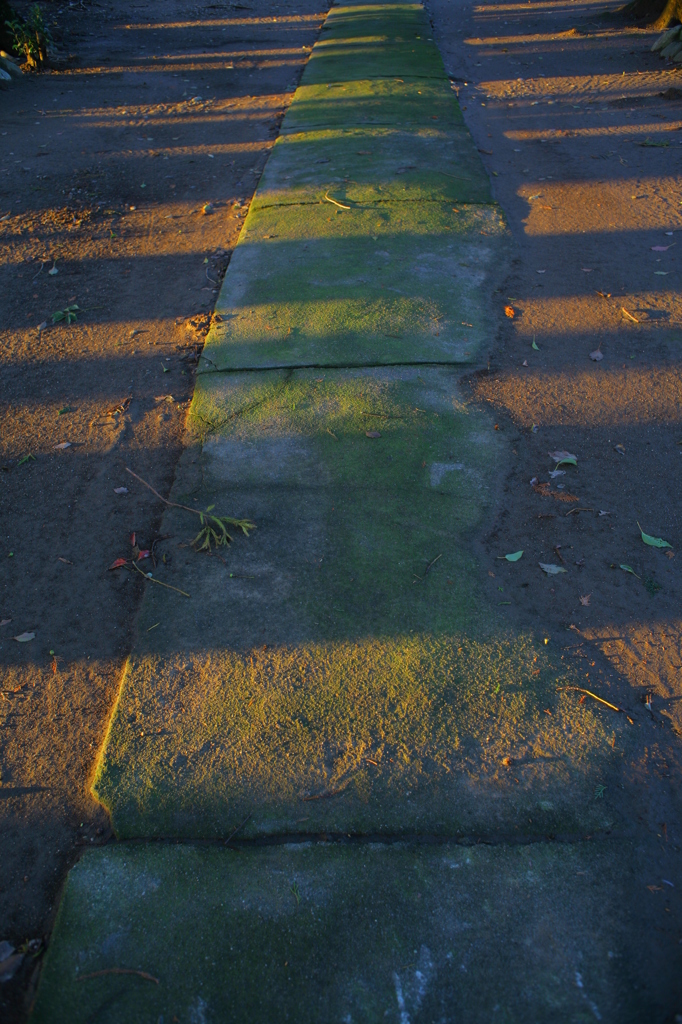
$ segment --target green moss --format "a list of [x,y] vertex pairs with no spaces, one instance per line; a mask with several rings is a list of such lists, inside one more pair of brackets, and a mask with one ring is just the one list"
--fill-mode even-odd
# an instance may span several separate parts
[[277,141],[252,202],[252,210],[275,205],[297,205],[323,202],[327,193],[343,203],[366,205],[379,202],[424,203],[487,203],[491,202],[489,181],[474,143],[466,129],[447,125],[440,126],[434,121],[432,126],[427,125],[409,132],[396,128],[375,127],[334,129],[282,134]]
[[[567,1021],[616,1020],[629,1024],[658,1017],[660,990],[646,983],[645,967],[632,937],[642,925],[632,914],[631,886],[647,872],[629,845],[609,842],[511,847],[301,845],[247,850],[157,844],[90,850],[70,874],[40,983],[32,1024],[84,1024],[92,1020],[130,1024],[209,1021],[244,1023],[351,1021],[357,1024],[454,1019],[465,1006],[467,1022]],[[114,968],[142,971],[158,982],[132,974],[94,974]]]
[[240,369],[285,366],[345,366],[440,362],[472,362],[493,329],[489,311],[481,299],[481,283],[491,286],[500,271],[507,241],[506,229],[497,209],[488,206],[466,207],[461,213],[440,204],[389,203],[376,208],[340,210],[328,201],[316,206],[287,206],[251,211],[234,254],[216,306],[217,317],[208,336],[202,367],[206,369]]
[[463,125],[464,121],[453,91],[444,73],[440,78],[410,78],[400,73],[399,77],[386,79],[365,77],[350,81],[309,84],[304,81],[298,88],[282,125],[282,132],[307,130],[321,128],[379,125],[422,128],[426,120],[436,118],[446,126]]

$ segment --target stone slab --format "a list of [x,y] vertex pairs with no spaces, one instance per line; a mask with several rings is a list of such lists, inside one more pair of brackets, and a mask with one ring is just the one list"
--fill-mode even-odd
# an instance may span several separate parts
[[248,815],[244,835],[303,833],[541,835],[610,827],[614,823],[593,789],[621,759],[629,741],[624,717],[578,700],[564,687],[579,680],[551,649],[528,636],[509,636],[481,595],[470,540],[487,511],[500,465],[501,442],[485,413],[460,404],[455,374],[448,368],[406,368],[209,375],[198,379],[191,420],[200,439],[181,459],[173,500],[254,520],[257,530],[217,556],[200,556],[186,546],[197,527],[189,511],[169,509],[159,532],[169,535],[170,565],[158,565],[154,578],[191,596],[148,584],[138,624],[138,634],[100,760],[94,787],[119,836],[226,837]]
[[463,117],[454,92],[445,76],[433,79],[410,78],[405,74],[398,74],[394,78],[372,79],[368,76],[353,81],[317,84],[301,83],[287,112],[281,128],[282,133],[322,128],[380,125],[407,128],[421,128],[427,122],[464,125]]
[[365,37],[319,39],[312,51],[300,81],[305,85],[336,82],[349,82],[364,79],[407,78],[446,80],[442,58],[435,43],[416,40],[411,42],[391,41],[380,35]]
[[467,130],[454,124],[438,127],[434,126],[407,131],[382,127],[354,128],[288,133],[280,136],[270,156],[251,206],[254,210],[269,206],[320,203],[328,193],[345,203],[365,205],[389,202],[420,203],[424,202],[482,204],[492,202],[489,181],[478,152]]
[[629,844],[611,842],[507,847],[310,844],[239,850],[158,844],[110,847],[88,852],[70,873],[43,971],[31,1024],[170,1024],[174,1021],[268,1024],[275,1022],[361,1024],[483,1024],[500,1021],[509,1024],[604,1021],[631,1024],[662,1019],[642,937],[641,903],[631,898],[649,875]]
[[433,41],[428,18],[422,4],[409,3],[389,4],[364,4],[350,5],[345,4],[331,8],[320,32],[319,40],[375,37],[380,36],[388,42],[403,41]]
[[316,205],[270,207],[250,211],[216,303],[216,312],[200,365],[202,370],[246,369],[305,366],[345,366],[411,363],[473,363],[494,330],[490,311],[481,298],[481,288],[492,289],[507,251],[508,233],[498,208],[487,206],[457,208],[443,204],[392,203],[343,209],[328,200]]

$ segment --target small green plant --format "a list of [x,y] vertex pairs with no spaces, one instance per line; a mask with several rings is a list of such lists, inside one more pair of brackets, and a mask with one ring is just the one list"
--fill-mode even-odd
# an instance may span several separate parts
[[12,35],[14,52],[24,56],[29,66],[37,69],[48,64],[48,47],[52,42],[52,38],[43,16],[39,4],[34,4],[30,10],[27,18],[23,21],[17,17],[10,21],[6,21],[6,25]]
[[215,516],[210,514],[215,506],[211,505],[203,513],[197,510],[200,517],[201,529],[191,543],[196,551],[210,551],[212,545],[216,547],[226,546],[231,543],[233,538],[228,531],[228,526],[242,531],[248,538],[250,529],[255,529],[255,524],[249,520],[227,517]]
[[55,324],[64,320],[69,325],[77,320],[77,313],[80,307],[76,304],[71,304],[64,309],[55,311],[52,315],[52,323]]

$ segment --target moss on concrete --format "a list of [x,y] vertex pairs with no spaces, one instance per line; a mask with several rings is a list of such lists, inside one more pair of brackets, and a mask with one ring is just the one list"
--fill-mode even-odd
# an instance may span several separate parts
[[[481,596],[467,539],[485,513],[502,444],[484,415],[459,403],[451,371],[437,368],[209,375],[199,378],[192,419],[203,436],[203,454],[192,448],[181,462],[174,497],[256,520],[259,528],[222,558],[197,556],[187,548],[174,548],[172,565],[156,577],[193,595],[189,600],[156,586],[146,594],[135,645],[94,787],[122,835],[225,836],[250,812],[247,834],[330,831],[542,834],[605,826],[604,804],[593,799],[594,786],[622,752],[621,722],[617,723],[617,743],[599,708],[580,706],[563,689],[574,677],[528,637],[508,637]],[[161,530],[181,540],[193,525],[187,513],[171,509]]]
[[491,202],[489,182],[472,139],[465,128],[439,127],[434,123],[408,133],[400,129],[380,127],[350,128],[282,134],[278,139],[260,182],[251,209],[259,209],[266,206],[321,203],[327,193],[344,203],[364,206],[379,202],[421,203],[425,202],[481,204]]
[[[642,866],[629,845],[607,842],[526,847],[378,846],[307,845],[245,850],[152,844],[108,848],[87,854],[70,874],[41,981],[31,1024],[161,1024],[217,1021],[238,1024],[349,1022],[356,1024],[427,1024],[437,1021],[569,1022],[658,1020],[660,1014],[633,937],[642,926],[632,913],[631,888],[641,884]],[[159,982],[133,974],[96,974],[113,970],[142,971]]]
[[201,369],[251,369],[285,366],[351,366],[432,362],[461,363],[474,361],[493,328],[491,313],[481,298],[481,286],[491,287],[499,274],[507,245],[506,227],[496,207],[469,206],[458,209],[435,203],[390,203],[342,210],[329,201],[316,205],[273,207],[250,211],[216,306],[216,316],[207,340]]

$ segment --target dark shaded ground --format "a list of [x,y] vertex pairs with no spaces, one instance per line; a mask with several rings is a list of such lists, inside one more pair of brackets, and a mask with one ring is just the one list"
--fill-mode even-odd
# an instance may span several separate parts
[[[66,870],[83,846],[106,841],[110,833],[106,817],[89,795],[90,778],[128,651],[142,586],[131,574],[106,571],[115,558],[131,554],[131,531],[142,548],[153,545],[162,504],[113,491],[128,484],[126,464],[167,492],[171,484],[192,389],[195,349],[202,344],[219,283],[265,160],[325,12],[321,4],[139,3],[86,3],[45,6],[62,59],[63,69],[30,76],[1,92],[0,227],[1,244],[0,516],[2,572],[0,660],[3,666],[0,703],[0,937],[18,945],[47,934]],[[35,964],[27,960],[14,980],[0,986],[0,1019],[21,1019]],[[53,312],[75,302],[80,308],[77,323],[51,325]],[[11,637],[35,631],[35,639],[20,644]]]

